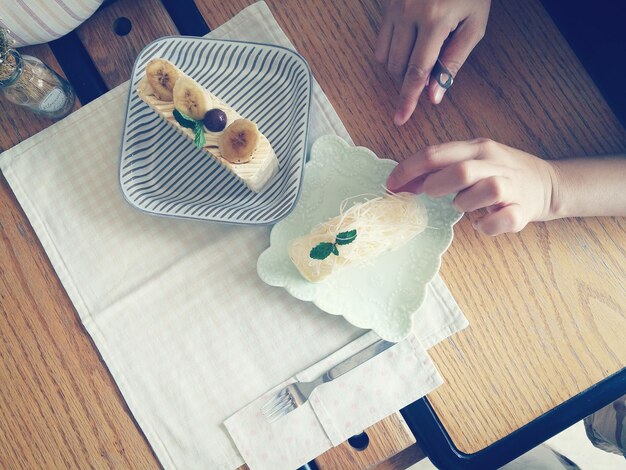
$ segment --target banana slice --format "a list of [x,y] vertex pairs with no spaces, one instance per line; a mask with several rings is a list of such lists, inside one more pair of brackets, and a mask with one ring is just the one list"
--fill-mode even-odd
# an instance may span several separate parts
[[173,90],[173,99],[175,108],[196,120],[202,120],[207,111],[210,109],[210,104],[209,99],[203,87],[189,77],[183,75],[177,80]]
[[232,163],[246,163],[250,161],[255,150],[259,142],[259,132],[255,123],[246,119],[238,119],[227,127],[220,138],[219,147],[222,157]]
[[152,86],[154,93],[161,101],[172,101],[175,84],[182,73],[172,64],[168,61],[163,59],[153,59],[146,65],[146,76],[150,85]]

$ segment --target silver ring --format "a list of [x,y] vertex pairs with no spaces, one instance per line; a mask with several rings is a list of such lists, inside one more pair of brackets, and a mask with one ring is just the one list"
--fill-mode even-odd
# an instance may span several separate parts
[[444,66],[442,62],[438,59],[433,69],[432,75],[441,87],[446,90],[452,86],[454,80],[452,75],[450,71]]

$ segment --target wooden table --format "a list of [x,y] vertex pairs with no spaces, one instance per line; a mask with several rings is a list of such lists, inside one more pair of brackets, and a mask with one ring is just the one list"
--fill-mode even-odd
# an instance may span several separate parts
[[[626,326],[625,269],[626,224],[623,219],[612,218],[558,221],[530,226],[520,234],[488,238],[475,233],[467,216],[456,226],[454,243],[444,258],[441,274],[471,323],[470,328],[434,347],[430,352],[446,382],[427,398],[457,450],[470,454],[478,452],[620,370],[626,365]],[[623,152],[626,147],[626,134],[538,1],[494,2],[486,37],[476,49],[440,107],[421,102],[411,121],[400,129],[391,124],[392,102],[400,88],[373,59],[373,46],[382,11],[378,1],[339,0],[335,2],[267,0],[277,20],[305,59],[357,144],[371,148],[380,156],[399,159],[428,144],[486,136],[549,159],[567,156]],[[31,227],[4,178],[0,177],[0,462],[0,467],[154,467],[159,466],[74,310]],[[153,0],[119,0],[104,8],[79,28],[74,39],[81,42],[107,89],[126,81],[136,54],[153,38],[185,31],[184,15],[171,14],[177,2]],[[368,460],[345,445],[318,458],[320,468],[334,468],[361,459],[356,468],[395,455],[385,468],[403,468],[421,455],[405,425],[395,417],[369,431],[372,437]],[[1,101],[0,106],[0,149],[6,149],[51,124]],[[196,0],[197,8],[209,27],[217,27],[253,1]],[[49,45],[32,47],[29,51],[62,72]],[[115,35],[112,24],[119,17],[130,18],[133,30],[126,36]]]

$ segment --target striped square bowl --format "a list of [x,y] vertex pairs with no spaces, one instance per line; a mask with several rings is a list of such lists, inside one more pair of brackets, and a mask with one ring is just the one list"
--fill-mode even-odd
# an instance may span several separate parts
[[[164,37],[146,46],[136,59],[131,77],[119,169],[122,192],[129,203],[140,210],[154,214],[237,224],[271,224],[291,213],[299,196],[306,155],[312,83],[310,70],[305,60],[294,51],[274,45],[191,37]],[[279,171],[260,193],[254,193],[213,158],[195,147],[193,142],[165,122],[137,96],[136,87],[149,60],[158,57],[167,59],[212,92],[245,117],[254,121],[271,143],[279,162]]]

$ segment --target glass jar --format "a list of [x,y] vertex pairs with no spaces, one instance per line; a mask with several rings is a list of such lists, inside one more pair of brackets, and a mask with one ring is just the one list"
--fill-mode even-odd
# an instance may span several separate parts
[[3,71],[0,75],[0,91],[5,98],[14,103],[29,109],[35,113],[46,117],[56,119],[61,118],[70,113],[75,101],[75,94],[70,84],[37,58],[27,55],[23,56],[14,50],[10,50],[3,63]]

